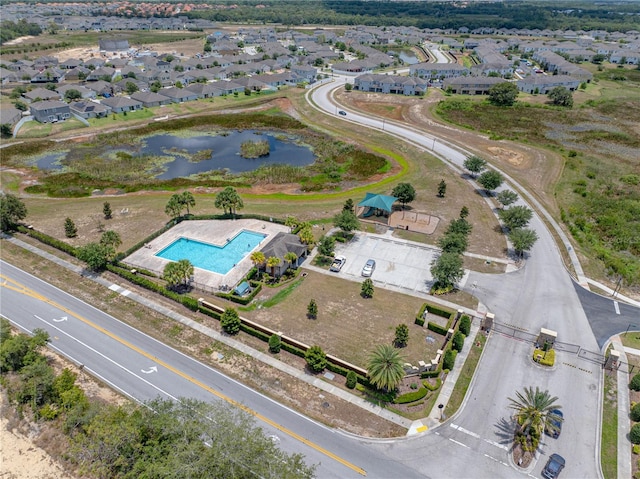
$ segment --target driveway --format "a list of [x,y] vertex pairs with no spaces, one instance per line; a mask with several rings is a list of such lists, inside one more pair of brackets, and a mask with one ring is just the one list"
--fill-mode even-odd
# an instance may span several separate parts
[[347,261],[339,274],[351,280],[365,280],[361,275],[362,269],[368,259],[374,259],[376,263],[376,268],[372,275],[372,280],[377,284],[383,287],[388,286],[405,290],[419,292],[428,294],[433,281],[430,271],[431,263],[439,254],[439,249],[430,246],[398,239],[388,235],[378,235],[358,232],[348,244],[336,243],[335,251],[336,255],[340,254],[346,257]]

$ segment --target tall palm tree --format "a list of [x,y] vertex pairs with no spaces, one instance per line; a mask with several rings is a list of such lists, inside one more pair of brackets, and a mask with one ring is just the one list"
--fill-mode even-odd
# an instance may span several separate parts
[[403,367],[404,359],[400,356],[399,351],[391,345],[383,344],[376,347],[369,357],[368,369],[368,373],[371,383],[380,389],[389,390],[395,389],[404,377],[405,373]]
[[273,257],[269,257],[266,261],[266,266],[270,268],[271,268],[271,276],[275,278],[275,267],[279,265],[280,265],[281,261],[279,257],[271,256]]
[[260,265],[264,264],[266,260],[265,255],[260,251],[255,251],[251,253],[250,258],[250,259],[254,265],[254,266],[258,267]]
[[287,252],[284,256],[284,260],[288,262],[288,263],[292,265],[293,263],[297,261],[298,257],[296,253],[294,252]]
[[520,434],[524,434],[528,437],[534,436],[540,438],[545,428],[553,430],[558,428],[553,423],[562,421],[561,417],[554,414],[551,411],[562,408],[555,403],[558,397],[551,397],[547,390],[542,391],[537,387],[525,387],[524,394],[516,392],[517,399],[508,398],[511,403],[509,407],[515,410],[515,418],[518,424]]

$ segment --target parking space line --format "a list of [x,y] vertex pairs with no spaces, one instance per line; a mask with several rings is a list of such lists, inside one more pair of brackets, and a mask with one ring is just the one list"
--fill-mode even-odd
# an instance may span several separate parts
[[619,302],[614,300],[613,302],[615,311],[617,315],[620,315]]

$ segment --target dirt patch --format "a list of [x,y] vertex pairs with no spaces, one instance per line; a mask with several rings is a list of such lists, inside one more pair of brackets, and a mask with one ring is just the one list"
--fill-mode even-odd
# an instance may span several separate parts
[[509,150],[499,147],[488,147],[488,151],[494,154],[494,156],[502,161],[506,161],[512,165],[520,167],[523,163],[526,157],[520,152]]
[[531,452],[523,450],[522,446],[518,443],[515,443],[512,452],[512,456],[514,463],[522,469],[526,469],[531,463],[534,458],[534,454]]

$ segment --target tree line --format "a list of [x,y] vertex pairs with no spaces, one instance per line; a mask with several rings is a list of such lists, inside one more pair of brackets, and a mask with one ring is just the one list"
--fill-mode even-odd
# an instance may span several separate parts
[[16,22],[6,20],[0,23],[0,45],[6,42],[22,36],[37,36],[42,32],[41,28],[36,24],[27,22],[24,18]]

